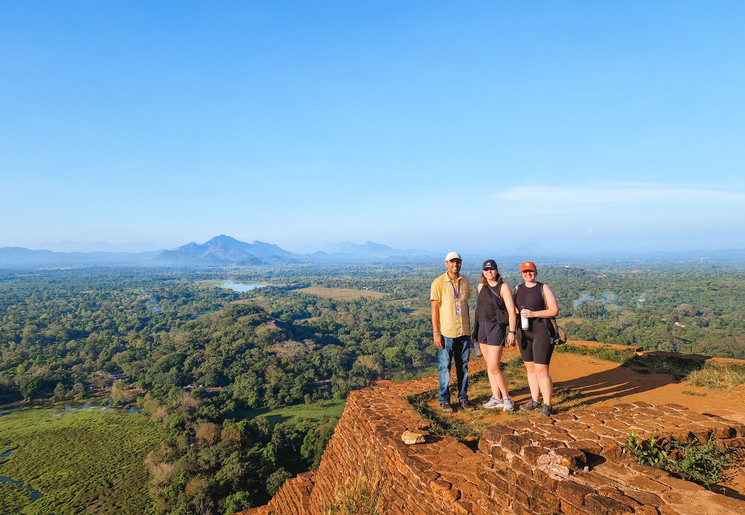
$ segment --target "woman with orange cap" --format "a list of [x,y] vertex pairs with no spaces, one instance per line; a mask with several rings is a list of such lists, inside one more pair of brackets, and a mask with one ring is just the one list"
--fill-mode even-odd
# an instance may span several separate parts
[[[531,400],[521,405],[520,409],[526,411],[541,408],[541,416],[549,416],[554,413],[552,405],[553,383],[549,373],[549,364],[553,350],[548,319],[558,315],[558,304],[552,291],[548,286],[536,280],[537,268],[533,262],[527,261],[522,263],[520,268],[524,283],[517,286],[514,291],[514,301],[517,313],[521,318],[519,337],[519,347],[526,368],[531,396]],[[542,395],[543,403],[538,401]]]

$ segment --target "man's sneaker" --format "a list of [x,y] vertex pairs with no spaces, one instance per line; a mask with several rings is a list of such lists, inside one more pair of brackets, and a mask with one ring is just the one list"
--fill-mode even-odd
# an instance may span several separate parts
[[541,408],[540,415],[544,417],[548,417],[554,414],[554,411],[551,405],[543,404]]
[[541,407],[541,403],[537,401],[536,401],[531,398],[531,400],[525,403],[520,406],[520,410],[527,411],[535,410],[536,409],[540,407]]
[[514,403],[511,398],[508,397],[503,399],[503,411],[513,411],[514,409]]
[[447,412],[451,412],[454,410],[453,409],[449,402],[441,402],[440,404],[442,411]]
[[487,409],[494,409],[503,406],[503,400],[499,398],[493,397],[491,397],[489,401],[486,402],[483,406]]
[[475,409],[475,406],[467,400],[463,400],[465,401],[461,401],[461,405],[464,410],[467,411],[471,411]]

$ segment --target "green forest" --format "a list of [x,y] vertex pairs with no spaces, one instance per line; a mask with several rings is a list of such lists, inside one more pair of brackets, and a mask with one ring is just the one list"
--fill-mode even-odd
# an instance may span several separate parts
[[[87,268],[51,270],[0,270],[0,426],[23,408],[78,406],[88,403],[142,411],[149,443],[140,465],[147,474],[135,475],[148,513],[229,513],[266,503],[286,478],[316,468],[338,418],[339,409],[320,409],[307,416],[292,416],[283,408],[339,406],[352,389],[364,387],[379,378],[403,380],[434,371],[435,355],[429,317],[429,284],[444,268],[396,264],[371,266],[202,269]],[[656,350],[745,358],[745,312],[738,303],[745,297],[745,271],[704,265],[597,265],[545,267],[537,278],[554,289],[560,308],[559,321],[571,339],[604,341]],[[0,459],[0,476],[11,476],[43,494],[53,487],[13,464],[32,454],[17,447],[32,440],[0,430],[0,451],[14,449],[12,456]],[[264,285],[243,293],[220,287],[223,281]],[[508,284],[515,285],[517,273],[504,275]],[[463,270],[475,283],[479,271]],[[86,420],[75,431],[88,431]]]

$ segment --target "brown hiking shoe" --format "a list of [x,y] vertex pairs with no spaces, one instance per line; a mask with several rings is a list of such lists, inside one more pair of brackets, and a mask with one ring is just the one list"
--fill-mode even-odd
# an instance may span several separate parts
[[463,401],[461,401],[461,405],[464,410],[467,411],[473,411],[475,408],[475,406],[467,400]]
[[453,409],[449,402],[444,402],[440,403],[442,411],[447,412],[451,412],[454,410]]
[[525,403],[520,406],[520,410],[525,411],[529,411],[534,410],[540,407],[541,407],[541,403],[537,401],[536,401],[531,398],[531,400]]

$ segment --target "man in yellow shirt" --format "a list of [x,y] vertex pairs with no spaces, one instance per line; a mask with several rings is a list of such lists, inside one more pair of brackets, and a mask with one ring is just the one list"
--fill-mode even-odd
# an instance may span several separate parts
[[449,252],[444,260],[447,272],[432,282],[430,300],[434,343],[438,349],[439,402],[443,411],[452,412],[449,387],[451,363],[455,362],[459,401],[464,410],[471,411],[475,407],[469,402],[467,393],[468,381],[468,366],[471,344],[468,301],[472,292],[468,278],[460,274],[462,260],[458,252]]

